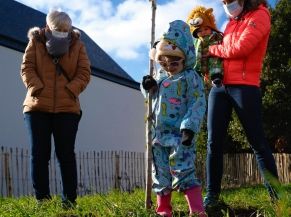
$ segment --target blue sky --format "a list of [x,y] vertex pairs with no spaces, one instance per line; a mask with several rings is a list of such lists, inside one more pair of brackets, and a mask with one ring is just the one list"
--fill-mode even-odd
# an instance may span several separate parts
[[[58,9],[66,12],[72,17],[73,25],[83,30],[128,73],[134,80],[140,82],[143,76],[148,73],[148,65],[149,61],[148,54],[150,46],[151,12],[151,3],[147,0],[71,0],[67,1],[63,0],[17,0],[17,1],[47,14],[51,9]],[[220,0],[215,1],[197,0],[157,0],[156,23],[156,39],[160,36],[170,21],[177,19],[186,20],[188,14],[194,6],[200,5],[213,8],[218,28],[223,31],[227,20]],[[269,4],[274,7],[276,0],[269,0]]]

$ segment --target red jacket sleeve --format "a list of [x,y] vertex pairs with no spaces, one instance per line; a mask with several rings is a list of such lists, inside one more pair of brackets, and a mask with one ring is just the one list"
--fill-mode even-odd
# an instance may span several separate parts
[[239,25],[239,27],[236,27],[232,32],[228,32],[228,26],[226,29],[222,45],[214,45],[209,47],[209,54],[215,56],[223,58],[243,58],[249,55],[265,35],[270,33],[270,16],[267,11],[260,9],[253,12],[249,12],[250,14],[244,20],[240,21],[233,21],[236,22],[244,22],[240,25],[238,23],[235,25]]

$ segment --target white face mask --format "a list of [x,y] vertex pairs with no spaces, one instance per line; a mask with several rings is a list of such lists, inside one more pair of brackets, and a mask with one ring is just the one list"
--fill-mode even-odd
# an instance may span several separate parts
[[223,5],[225,11],[231,18],[235,18],[240,15],[243,10],[243,6],[240,5],[237,0],[229,4]]
[[57,38],[64,38],[68,37],[68,32],[60,32],[55,30],[51,30],[53,36]]

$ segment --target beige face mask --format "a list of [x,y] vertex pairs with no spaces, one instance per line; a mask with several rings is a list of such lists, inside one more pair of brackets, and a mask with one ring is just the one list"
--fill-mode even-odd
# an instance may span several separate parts
[[68,32],[62,32],[54,30],[51,30],[53,36],[57,38],[64,38],[68,37]]

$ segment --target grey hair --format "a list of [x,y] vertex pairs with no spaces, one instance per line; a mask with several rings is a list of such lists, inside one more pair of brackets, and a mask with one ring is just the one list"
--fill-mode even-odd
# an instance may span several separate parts
[[67,13],[54,10],[54,11],[49,12],[46,17],[46,22],[48,26],[51,30],[54,30],[61,27],[65,27],[69,29],[71,29],[72,25],[72,21],[68,14]]

